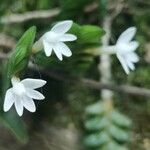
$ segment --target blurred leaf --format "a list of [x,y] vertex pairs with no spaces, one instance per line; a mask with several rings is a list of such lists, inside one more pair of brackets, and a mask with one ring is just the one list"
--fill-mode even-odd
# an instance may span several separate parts
[[84,43],[100,43],[100,39],[103,34],[104,36],[104,31],[99,27],[92,25],[85,25],[81,27],[80,32],[80,36],[78,38],[78,42],[83,44]]
[[104,108],[103,103],[98,102],[98,103],[93,104],[87,107],[85,111],[86,111],[87,114],[103,114],[105,111],[105,106]]
[[111,139],[109,137],[105,132],[101,132],[101,133],[92,134],[86,137],[84,142],[87,146],[91,147],[95,147],[100,146],[106,143]]
[[109,122],[107,118],[103,117],[94,117],[96,118],[88,119],[85,124],[86,129],[91,130],[98,130],[99,131],[103,129],[108,126]]
[[111,118],[114,123],[119,126],[129,128],[131,125],[131,120],[129,118],[122,114],[116,111],[113,111],[111,114]]
[[128,141],[130,136],[129,135],[128,131],[122,129],[116,126],[112,125],[109,127],[109,131],[113,138],[114,138],[118,141],[123,142]]

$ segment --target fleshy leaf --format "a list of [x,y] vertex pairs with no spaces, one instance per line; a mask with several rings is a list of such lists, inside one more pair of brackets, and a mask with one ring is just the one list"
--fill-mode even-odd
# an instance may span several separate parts
[[10,60],[9,58],[8,67],[8,77],[11,77],[12,75],[19,74],[25,69],[28,63],[28,60],[31,53],[33,43],[35,38],[36,29],[37,28],[33,26],[33,27],[30,28],[26,31],[18,42],[15,48],[12,53]]

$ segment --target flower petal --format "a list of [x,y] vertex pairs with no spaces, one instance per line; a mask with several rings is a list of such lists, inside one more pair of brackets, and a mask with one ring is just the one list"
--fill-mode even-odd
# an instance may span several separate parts
[[71,20],[66,20],[68,21],[63,21],[56,24],[51,30],[52,31],[56,33],[63,34],[67,32],[71,27],[73,23]]
[[66,56],[69,57],[73,54],[72,53],[68,46],[62,42],[58,42],[60,43],[57,43],[55,49],[60,50],[61,50],[61,53]]
[[47,42],[46,43],[43,39],[43,44],[45,53],[48,58],[51,54],[52,52],[52,45]]
[[27,96],[34,99],[41,100],[45,98],[46,97],[42,96],[44,95],[39,92],[35,90],[29,89],[27,89],[26,92]]
[[134,63],[132,62],[128,59],[126,60],[128,67],[132,70],[136,69],[135,68]]
[[6,93],[4,103],[3,108],[5,112],[9,110],[12,106],[14,102],[14,97],[12,92],[12,88],[10,89],[8,89]]
[[135,63],[139,61],[139,57],[136,53],[132,52],[133,53],[128,54],[128,59],[130,59],[130,61]]
[[37,79],[25,78],[27,79],[22,80],[21,83],[27,88],[34,89],[39,88],[45,85],[46,83],[46,81],[45,80]]
[[137,41],[133,41],[129,43],[128,42],[129,48],[130,51],[134,51],[138,48],[139,44]]
[[119,37],[117,41],[117,43],[126,43],[131,41],[134,36],[136,32],[136,27],[131,27],[129,28],[122,33]]
[[19,116],[22,116],[23,112],[23,108],[22,99],[18,97],[15,99],[15,107],[17,112]]
[[123,68],[127,75],[128,73],[129,75],[129,69],[127,65],[126,61],[123,57],[122,55],[121,57],[121,55],[117,53],[117,57],[119,60]]
[[71,34],[65,34],[60,37],[60,41],[64,42],[67,41],[73,41],[77,39],[77,37],[75,35]]
[[34,101],[33,102],[32,98],[25,96],[24,96],[22,101],[23,105],[27,110],[31,112],[35,112],[36,111],[36,107]]
[[61,48],[57,43],[54,47],[54,51],[58,59],[61,61],[63,60],[62,53],[62,49]]

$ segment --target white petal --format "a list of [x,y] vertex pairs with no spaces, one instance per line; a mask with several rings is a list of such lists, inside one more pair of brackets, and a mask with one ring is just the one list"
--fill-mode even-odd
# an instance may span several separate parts
[[23,108],[22,99],[19,97],[18,96],[15,100],[15,107],[17,112],[19,116],[22,116],[23,112]]
[[58,42],[60,43],[57,43],[55,49],[60,50],[62,54],[68,57],[69,57],[73,54],[72,53],[68,46],[62,42]]
[[27,79],[22,80],[21,83],[27,88],[34,89],[39,88],[45,85],[46,83],[46,81],[45,80],[37,79],[25,78]]
[[54,47],[54,51],[58,59],[61,61],[63,60],[62,53],[61,49],[62,51],[61,47],[57,46],[59,45],[57,43]]
[[4,103],[3,108],[5,112],[9,110],[12,106],[14,102],[14,97],[12,92],[12,88],[10,89],[8,89],[6,93]]
[[71,34],[65,34],[60,37],[60,41],[64,42],[67,41],[73,41],[77,39],[77,37],[75,35]]
[[42,96],[44,95],[39,92],[35,90],[29,89],[27,89],[26,92],[27,96],[34,99],[41,100],[45,98],[46,97]]
[[46,43],[43,39],[43,44],[45,53],[48,58],[51,54],[52,52],[52,45],[47,42]]
[[35,112],[36,110],[35,104],[33,100],[32,99],[32,98],[25,96],[24,96],[22,101],[23,105],[27,110],[31,112]]
[[132,62],[128,59],[126,60],[128,67],[132,70],[136,69],[135,68],[134,63]]
[[67,32],[71,27],[73,23],[71,20],[66,20],[68,21],[63,21],[56,24],[51,30],[52,31],[56,33],[63,34]]
[[126,43],[131,41],[134,36],[136,32],[136,27],[131,27],[129,28],[122,33],[119,37],[117,41],[117,43]]
[[139,57],[136,53],[132,52],[133,53],[128,54],[128,59],[131,59],[129,60],[135,63],[139,61]]
[[129,69],[127,65],[126,61],[121,55],[117,53],[117,57],[119,60],[123,68],[127,75],[128,73],[129,75]]
[[130,51],[134,51],[138,48],[139,44],[137,41],[133,41],[127,44],[129,44],[129,49]]

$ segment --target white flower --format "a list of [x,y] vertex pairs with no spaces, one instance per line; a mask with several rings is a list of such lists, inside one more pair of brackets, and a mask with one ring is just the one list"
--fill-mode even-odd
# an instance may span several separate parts
[[139,57],[138,56],[135,52],[135,51],[139,45],[140,44],[136,41],[131,41],[134,36],[136,32],[136,28],[135,27],[131,27],[129,28],[122,33],[119,37],[116,43],[116,45],[107,47],[106,47],[102,50],[106,50],[116,54],[124,70],[128,75],[130,71],[130,69],[133,70],[135,69],[134,63],[138,62],[139,61]]
[[64,59],[63,58],[62,55],[64,55],[68,57],[70,57],[72,54],[71,50],[69,48],[64,42],[73,41],[77,39],[77,37],[75,35],[66,33],[71,27],[73,23],[72,21],[64,21],[57,23],[50,31],[45,33],[41,38],[40,40],[42,41],[44,48],[45,53],[47,57],[51,55],[53,49],[56,55],[59,59],[60,60]]
[[45,85],[46,83],[46,81],[39,79],[34,79],[28,78],[21,81],[20,80],[19,78],[13,77],[11,81],[12,83],[12,88],[8,89],[6,92],[4,103],[4,104],[3,108],[5,112],[9,110],[12,106],[14,103],[17,112],[19,116],[22,116],[23,112],[23,110],[24,106],[27,110],[31,112],[35,112],[36,110],[36,108],[33,99],[41,100],[45,98],[41,93],[35,90],[37,88],[39,88]]

